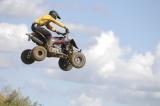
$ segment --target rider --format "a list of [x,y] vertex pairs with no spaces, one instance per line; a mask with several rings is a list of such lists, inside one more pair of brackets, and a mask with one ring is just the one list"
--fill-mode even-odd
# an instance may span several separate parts
[[[47,29],[51,30],[51,31],[56,32],[59,36],[59,34],[64,35],[69,32],[69,30],[64,24],[57,20],[55,19],[59,18],[57,19],[61,19],[59,15],[56,11],[52,10],[51,10],[48,15],[43,15],[45,16],[40,17],[37,19],[36,19],[34,23],[33,23],[31,28],[33,32],[42,34],[46,37],[47,41],[47,47],[49,51],[53,43],[52,39],[52,35],[51,34]],[[64,33],[62,33],[58,31],[53,27],[49,24],[53,23],[65,29],[67,31]],[[44,28],[43,26],[46,26],[47,28],[48,29]]]

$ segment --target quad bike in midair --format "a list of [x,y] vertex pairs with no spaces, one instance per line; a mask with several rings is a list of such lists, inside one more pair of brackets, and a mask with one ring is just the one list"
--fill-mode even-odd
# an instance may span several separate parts
[[26,64],[31,64],[35,62],[36,61],[42,61],[47,57],[55,57],[59,58],[59,59],[58,63],[60,68],[64,71],[68,71],[72,69],[73,67],[78,69],[83,67],[85,65],[86,61],[86,59],[84,55],[81,51],[77,46],[74,40],[75,39],[69,39],[68,34],[70,33],[68,32],[62,37],[53,37],[54,42],[51,48],[51,51],[47,49],[46,44],[47,43],[46,39],[44,35],[40,33],[30,33],[25,35],[28,35],[28,41],[32,40],[37,46],[32,49],[27,49],[22,52],[21,57],[22,62]]

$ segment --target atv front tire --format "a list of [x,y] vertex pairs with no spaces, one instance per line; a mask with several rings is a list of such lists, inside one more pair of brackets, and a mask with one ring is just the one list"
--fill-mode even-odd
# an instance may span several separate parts
[[71,61],[72,65],[76,68],[81,68],[85,65],[86,61],[86,59],[84,55],[82,55],[84,54],[80,52],[77,52],[73,53],[71,57]]
[[33,48],[32,52],[33,58],[37,61],[42,61],[46,58],[47,54],[47,50],[42,46],[35,46],[37,47]]
[[73,67],[69,60],[68,60],[64,58],[60,58],[58,64],[59,62],[59,67],[64,71],[70,71]]
[[36,61],[32,58],[31,53],[32,51],[29,49],[27,49],[23,51],[21,55],[21,59],[24,64],[31,64],[35,62]]

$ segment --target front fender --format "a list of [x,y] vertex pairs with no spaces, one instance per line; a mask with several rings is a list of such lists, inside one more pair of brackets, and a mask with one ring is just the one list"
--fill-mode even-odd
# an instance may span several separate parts
[[73,40],[75,39],[71,39],[70,42],[70,44],[74,46],[75,48],[79,49],[75,41]]

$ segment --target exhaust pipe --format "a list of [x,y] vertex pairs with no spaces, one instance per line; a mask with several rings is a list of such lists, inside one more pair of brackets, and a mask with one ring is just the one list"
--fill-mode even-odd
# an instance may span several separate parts
[[40,43],[38,44],[43,45],[43,42],[37,38],[30,34],[25,34],[29,37],[28,41],[32,40],[31,39],[35,42]]

